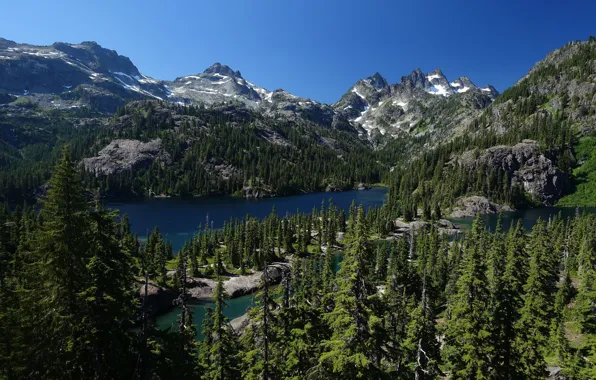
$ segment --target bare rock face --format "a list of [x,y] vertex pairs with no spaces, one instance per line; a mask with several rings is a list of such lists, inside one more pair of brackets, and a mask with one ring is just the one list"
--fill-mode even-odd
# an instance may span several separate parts
[[450,215],[450,217],[455,218],[472,217],[478,214],[491,214],[498,213],[502,211],[513,211],[513,209],[508,206],[504,206],[490,202],[486,197],[478,196],[471,196],[467,197],[464,197],[457,199]]
[[569,184],[568,174],[560,170],[556,165],[556,157],[548,152],[541,152],[538,142],[531,140],[525,140],[513,146],[494,146],[478,154],[472,151],[466,152],[457,160],[459,164],[473,169],[481,165],[502,169],[509,173],[513,184],[521,185],[525,192],[529,193],[534,199],[547,206],[554,204],[567,191]]
[[146,143],[136,140],[114,140],[99,152],[99,156],[84,159],[83,162],[85,169],[98,175],[110,175],[117,174],[123,171],[150,166],[156,160],[165,164],[170,164],[170,157],[168,153],[163,150],[161,139],[156,139]]

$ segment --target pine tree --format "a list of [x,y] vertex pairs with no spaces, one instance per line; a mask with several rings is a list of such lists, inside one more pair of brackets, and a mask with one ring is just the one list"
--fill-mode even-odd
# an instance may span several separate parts
[[167,267],[166,269],[167,261],[167,253],[165,244],[163,240],[159,240],[155,247],[155,254],[154,252],[155,258],[156,268],[157,272],[156,272],[158,284],[165,287],[167,280]]
[[526,379],[544,379],[546,365],[544,355],[548,341],[550,320],[552,307],[550,303],[551,283],[550,274],[548,268],[549,263],[543,261],[545,254],[545,247],[542,239],[544,239],[544,222],[538,221],[534,228],[529,246],[530,252],[530,268],[527,282],[524,287],[524,304],[520,312],[520,318],[516,326],[515,346],[519,357],[519,369]]
[[270,281],[267,268],[267,264],[265,263],[261,282],[263,290],[260,294],[259,306],[253,309],[249,314],[249,318],[255,323],[247,329],[241,338],[244,349],[242,368],[242,377],[249,380],[264,379],[276,379],[281,369],[273,365],[271,348],[276,341],[275,331],[276,317],[272,311],[276,309],[278,305],[270,294]]
[[580,324],[582,332],[587,333],[596,333],[596,270],[591,268],[587,269],[582,276],[581,282],[576,299],[574,310],[576,319]]
[[91,256],[86,266],[87,274],[85,289],[80,292],[81,303],[85,309],[84,316],[80,322],[83,327],[81,354],[85,355],[84,362],[84,377],[104,379],[122,376],[134,360],[131,356],[131,331],[129,330],[136,305],[135,297],[132,291],[134,276],[131,255],[122,249],[117,239],[117,226],[115,222],[116,214],[107,212],[98,204],[91,216],[91,233],[90,250]]
[[408,358],[406,364],[410,374],[413,374],[413,378],[417,380],[430,379],[436,379],[441,373],[439,366],[441,362],[439,341],[437,339],[437,332],[434,315],[428,301],[426,291],[426,280],[425,278],[420,303],[411,313],[410,320],[407,326],[406,338],[402,345]]
[[444,351],[451,378],[456,379],[487,379],[491,378],[490,367],[490,360],[492,352],[490,324],[490,291],[486,271],[485,259],[483,255],[485,248],[484,242],[486,233],[481,226],[481,220],[477,217],[472,226],[472,231],[466,242],[463,261],[463,271],[457,283],[458,292],[449,304],[449,319],[446,326],[445,339],[446,347]]
[[[517,335],[515,326],[519,318],[519,311],[523,305],[523,286],[527,277],[527,256],[525,252],[525,240],[521,220],[515,226],[511,226],[506,239],[507,259],[500,283],[501,288],[493,287],[493,297],[494,312],[492,324],[493,328],[493,337],[495,344],[495,352],[493,358],[493,366],[498,377],[504,379],[514,379],[520,376],[517,360],[518,356],[514,350],[513,344]],[[493,286],[499,286],[496,282]],[[493,272],[493,276],[498,273]]]

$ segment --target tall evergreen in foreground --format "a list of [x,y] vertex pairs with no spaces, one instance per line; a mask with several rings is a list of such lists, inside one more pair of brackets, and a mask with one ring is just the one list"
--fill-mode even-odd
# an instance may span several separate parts
[[381,365],[381,359],[386,348],[384,340],[387,336],[384,331],[382,320],[378,314],[378,303],[379,299],[371,282],[371,252],[368,240],[368,228],[363,207],[361,205],[356,214],[352,211],[347,240],[348,248],[341,268],[337,275],[337,291],[332,294],[335,305],[333,309],[325,314],[325,319],[331,328],[332,334],[331,338],[322,343],[324,350],[320,358],[320,362],[329,373],[329,378],[381,378],[383,373]]
[[49,378],[79,378],[84,376],[87,368],[85,354],[84,328],[80,322],[85,318],[86,308],[79,296],[86,288],[87,264],[90,258],[90,230],[89,205],[85,200],[82,186],[67,148],[64,148],[62,160],[57,166],[50,182],[48,194],[43,200],[40,215],[43,222],[34,237],[34,260],[27,275],[26,301],[28,308],[26,328],[31,329],[32,343],[39,348],[36,353],[27,359],[29,372],[33,376],[45,376]]
[[[211,326],[206,333],[210,334],[209,340],[209,344],[202,345],[201,349],[205,351],[203,356],[206,361],[205,365],[206,371],[203,377],[205,379],[222,380],[239,378],[240,374],[238,366],[238,356],[239,350],[237,338],[229,323],[228,319],[224,314],[224,309],[226,306],[225,299],[227,295],[224,288],[222,278],[218,275],[217,283],[214,295],[215,307],[206,322]],[[223,270],[220,268],[216,268],[216,273]],[[216,262],[221,266],[220,260],[216,258]]]
[[473,223],[470,237],[465,244],[462,272],[457,284],[457,293],[448,305],[449,319],[447,323],[445,335],[445,352],[452,379],[490,379],[490,360],[492,353],[490,319],[490,291],[487,276],[487,271],[485,254],[486,250],[486,232],[481,225],[481,221],[478,217]]

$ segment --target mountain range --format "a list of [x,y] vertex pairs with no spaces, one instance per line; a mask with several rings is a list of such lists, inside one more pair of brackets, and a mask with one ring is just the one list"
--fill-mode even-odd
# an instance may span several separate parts
[[596,177],[590,167],[596,167],[596,148],[593,160],[591,146],[596,123],[596,40],[592,36],[587,42],[573,41],[550,53],[513,86],[500,94],[492,85],[478,86],[465,76],[449,81],[439,68],[427,73],[417,68],[392,85],[379,73],[355,82],[334,104],[325,104],[278,89],[271,91],[247,80],[239,71],[217,62],[200,73],[165,81],[143,75],[131,60],[93,42],[36,46],[0,39],[0,175],[0,199],[9,202],[32,200],[43,189],[63,144],[69,144],[74,158],[85,169],[86,185],[111,196],[235,194],[241,196],[256,197],[359,188],[375,183],[390,185],[394,205],[405,199],[411,202],[413,215],[423,203],[423,209],[454,207],[461,196],[478,195],[513,207],[536,204],[554,205],[562,199],[567,205],[596,204]]
[[184,105],[240,104],[274,118],[297,119],[304,118],[325,126],[341,129],[354,129],[362,135],[372,136],[376,134],[396,136],[414,131],[421,133],[420,123],[449,98],[457,98],[467,111],[486,107],[499,94],[493,86],[478,87],[465,76],[449,82],[439,68],[425,75],[419,68],[403,78],[400,83],[390,85],[379,73],[358,81],[336,103],[329,105],[293,95],[281,89],[271,91],[246,80],[239,71],[217,62],[201,73],[179,77],[172,81],[159,80],[142,74],[129,58],[119,55],[113,50],[106,49],[94,42],[83,42],[79,44],[55,43],[50,46],[37,46],[17,43],[0,38],[0,91],[19,97],[26,97],[36,104],[54,109],[74,109],[88,106],[103,112],[113,112],[130,100],[156,99]]

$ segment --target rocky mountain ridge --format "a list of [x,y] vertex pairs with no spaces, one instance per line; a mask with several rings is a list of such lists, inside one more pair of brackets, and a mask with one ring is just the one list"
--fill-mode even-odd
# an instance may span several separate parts
[[[79,44],[55,43],[50,46],[37,46],[18,43],[0,38],[0,91],[22,98],[26,98],[28,102],[52,109],[74,109],[89,106],[103,112],[113,112],[130,100],[157,99],[184,105],[201,104],[209,106],[224,103],[235,103],[257,110],[270,117],[295,120],[305,119],[327,127],[356,131],[363,135],[378,133],[396,136],[403,132],[413,132],[412,127],[425,116],[423,110],[449,96],[472,92],[483,99],[475,104],[487,104],[499,93],[491,86],[479,89],[466,76],[449,83],[439,69],[427,74],[418,69],[408,76],[403,77],[401,83],[391,85],[378,73],[359,81],[336,104],[328,105],[306,98],[298,97],[281,89],[271,91],[246,80],[239,71],[220,63],[215,63],[201,73],[179,77],[172,81],[158,80],[142,74],[129,58],[120,55],[115,51],[104,48],[95,42],[83,42]],[[435,99],[426,95],[442,95]]]
[[[450,103],[447,98],[452,97],[456,99],[458,112],[463,110],[469,118],[477,111],[489,105],[499,93],[493,86],[478,87],[467,77],[461,77],[450,83],[439,68],[425,75],[420,69],[415,69],[410,75],[402,77],[400,83],[389,85],[386,79],[377,73],[370,77],[359,81],[333,106],[337,113],[349,120],[355,127],[360,127],[369,135],[375,133],[385,135],[398,136],[406,134],[422,134],[437,127],[437,123],[425,126],[419,123],[441,114],[441,108]],[[457,113],[450,109],[451,114]]]

